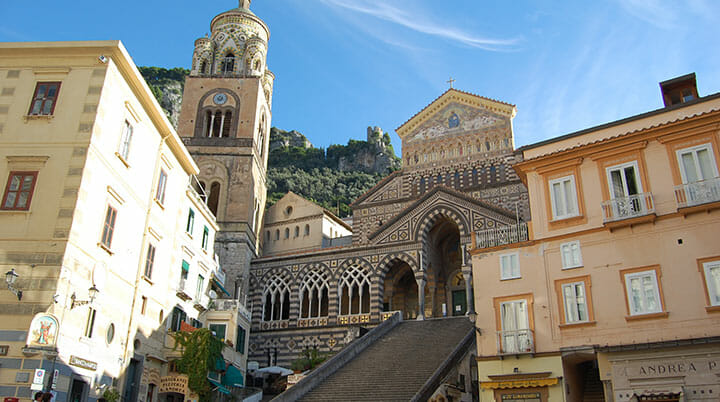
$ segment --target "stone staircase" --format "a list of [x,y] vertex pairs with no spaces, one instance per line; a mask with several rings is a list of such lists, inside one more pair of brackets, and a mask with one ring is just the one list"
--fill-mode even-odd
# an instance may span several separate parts
[[597,365],[589,365],[586,369],[584,379],[585,377],[584,385],[583,402],[605,402],[602,380],[601,382]]
[[298,400],[307,401],[407,401],[412,399],[469,334],[473,329],[472,323],[465,317],[434,319],[422,321],[402,321],[383,336],[376,340],[351,360],[326,378]]

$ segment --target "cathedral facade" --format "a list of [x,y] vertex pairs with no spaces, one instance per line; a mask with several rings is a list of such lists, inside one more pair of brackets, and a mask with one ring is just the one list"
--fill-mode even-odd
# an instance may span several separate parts
[[215,213],[220,227],[215,249],[228,276],[227,285],[235,284],[232,296],[246,303],[253,315],[248,357],[262,366],[290,364],[304,348],[316,348],[323,352],[336,352],[357,337],[363,328],[373,327],[399,310],[405,319],[435,318],[473,313],[472,276],[467,251],[474,231],[513,224],[529,218],[527,191],[510,165],[521,161],[521,154],[514,150],[512,124],[516,106],[451,88],[396,130],[402,141],[403,166],[354,202],[352,223],[344,223],[328,211],[319,211],[299,196],[289,197],[265,223],[266,175],[274,75],[266,67],[269,31],[266,25],[249,10],[250,1],[244,0],[235,8],[212,19],[210,36],[196,40],[191,72],[186,82],[178,130],[200,169],[197,186],[204,191],[209,208]]

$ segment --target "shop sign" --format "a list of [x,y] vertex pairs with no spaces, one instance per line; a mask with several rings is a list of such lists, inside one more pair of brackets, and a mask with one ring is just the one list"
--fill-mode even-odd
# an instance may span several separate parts
[[501,400],[506,401],[512,401],[530,399],[538,399],[538,401],[541,397],[541,393],[522,393],[520,394],[506,394],[502,395]]
[[635,378],[642,377],[661,377],[683,375],[690,375],[702,373],[716,373],[720,374],[720,360],[702,359],[685,359],[681,360],[653,361],[647,361],[630,364],[621,369],[625,377]]
[[59,330],[58,320],[53,315],[44,313],[40,313],[34,317],[30,325],[26,342],[29,347],[34,347],[51,348],[55,347]]
[[499,381],[495,381],[481,382],[481,389],[498,389],[521,388],[530,388],[543,387],[555,385],[559,382],[557,378],[546,378],[544,379],[533,379],[521,380]]
[[170,392],[175,393],[186,394],[188,385],[188,377],[185,375],[173,375],[169,376],[161,377],[158,393],[166,393]]
[[76,356],[71,356],[69,364],[78,367],[88,370],[95,371],[97,368],[97,363],[95,362],[80,358]]

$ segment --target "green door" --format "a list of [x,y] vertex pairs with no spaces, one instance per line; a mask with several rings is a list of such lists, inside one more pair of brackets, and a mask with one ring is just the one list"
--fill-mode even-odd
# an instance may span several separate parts
[[452,316],[458,316],[466,314],[467,309],[466,290],[458,290],[452,292],[452,299],[453,303],[452,310]]

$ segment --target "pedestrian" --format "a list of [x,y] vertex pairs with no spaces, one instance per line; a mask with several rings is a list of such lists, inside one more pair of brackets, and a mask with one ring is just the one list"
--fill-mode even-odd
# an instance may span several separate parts
[[45,392],[42,396],[41,402],[51,402],[53,398],[53,394],[49,392]]
[[38,391],[34,396],[34,401],[37,402],[41,402],[42,397],[44,393],[42,391]]

